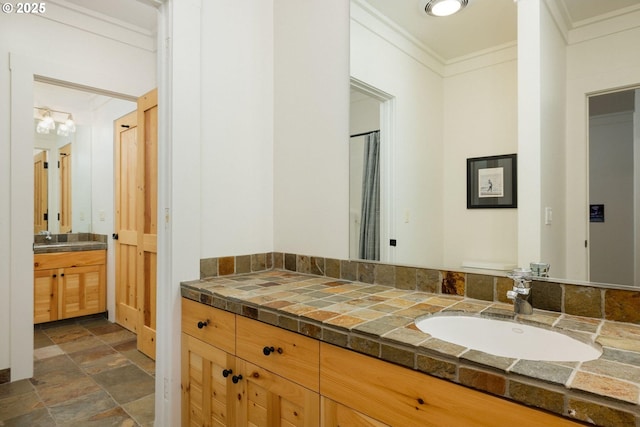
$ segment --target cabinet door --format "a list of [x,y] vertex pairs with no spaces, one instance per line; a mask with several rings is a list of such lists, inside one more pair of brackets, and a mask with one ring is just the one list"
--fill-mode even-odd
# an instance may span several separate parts
[[66,268],[60,271],[60,316],[61,319],[103,312],[105,307],[104,265],[92,265],[94,266],[74,267]]
[[251,363],[238,358],[235,363],[242,378],[238,383],[241,397],[236,400],[237,408],[238,426],[245,427],[279,427],[283,426],[292,427],[317,427],[319,423],[319,394]]
[[332,399],[391,426],[404,427],[474,426],[481,427],[489,425],[495,426],[544,427],[579,426],[576,422],[477,391],[374,358],[328,344],[321,343],[321,392],[323,396]]
[[235,374],[234,357],[220,349],[205,343],[189,335],[182,333],[182,340],[182,427],[209,426],[226,426],[235,427],[237,423],[234,417],[234,397],[231,392],[232,378]]
[[389,427],[389,425],[378,421],[364,414],[325,397],[321,397],[321,403],[322,407],[321,416],[321,427],[338,427],[342,426],[357,427]]
[[58,306],[57,302],[58,284],[57,278],[58,274],[58,269],[49,269],[45,270],[34,270],[34,324],[45,322],[53,321],[58,319]]

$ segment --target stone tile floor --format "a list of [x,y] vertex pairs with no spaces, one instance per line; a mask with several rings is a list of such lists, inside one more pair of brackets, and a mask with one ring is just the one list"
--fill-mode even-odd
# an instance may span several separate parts
[[38,325],[34,327],[34,378],[0,385],[0,426],[40,427],[87,426],[152,427],[154,422],[155,362],[136,350],[136,335],[101,316],[95,316]]

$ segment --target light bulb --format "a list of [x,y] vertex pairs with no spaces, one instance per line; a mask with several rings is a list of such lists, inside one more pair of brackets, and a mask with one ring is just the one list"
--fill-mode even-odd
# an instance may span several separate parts
[[469,0],[421,0],[424,2],[420,4],[425,5],[424,8],[427,14],[434,16],[440,17],[449,16],[456,13],[466,6]]
[[39,134],[48,134],[50,130],[45,124],[44,121],[41,120],[38,124],[36,128],[36,132]]
[[55,129],[55,123],[53,119],[50,115],[46,115],[42,120],[40,123],[49,130],[51,130]]
[[70,131],[69,127],[65,124],[64,123],[60,123],[58,126],[57,131],[57,135],[62,136],[69,136],[70,132]]
[[433,6],[431,10],[434,15],[439,16],[448,16],[453,14],[460,10],[461,4],[456,0],[448,0],[437,3]]
[[76,127],[75,123],[71,114],[69,114],[69,116],[67,120],[65,121],[65,125],[68,131],[68,132],[75,133],[76,131]]

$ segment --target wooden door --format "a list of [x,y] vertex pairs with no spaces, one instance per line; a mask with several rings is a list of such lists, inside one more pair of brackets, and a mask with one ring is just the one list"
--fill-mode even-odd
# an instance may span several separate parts
[[319,425],[320,419],[320,399],[319,394],[260,367],[238,358],[236,362],[237,370],[242,376],[237,385],[241,388],[239,397],[235,399],[237,407],[237,425],[245,427],[315,427]]
[[234,409],[233,376],[235,372],[235,357],[224,351],[188,335],[182,333],[182,373],[181,377],[182,401],[182,427],[209,426],[226,426],[233,427],[237,425]]
[[157,157],[158,125],[157,90],[155,89],[138,99],[137,112],[138,130],[137,134],[139,151],[141,147],[142,170],[138,169],[138,183],[142,182],[143,195],[138,201],[138,215],[139,223],[143,225],[139,230],[139,253],[142,253],[138,270],[138,293],[142,300],[142,308],[138,320],[138,349],[155,360],[156,316],[156,282],[157,260],[157,188],[158,164]]
[[138,313],[137,278],[137,270],[138,258],[137,254],[138,242],[137,200],[138,196],[137,185],[138,144],[137,139],[137,112],[135,111],[115,121],[115,192],[116,196],[115,207],[115,227],[118,238],[115,243],[116,295],[116,322],[133,332],[137,333]]
[[115,125],[116,181],[116,232],[118,239],[116,245],[116,321],[137,334],[137,349],[155,360],[156,295],[157,211],[157,90],[153,90],[138,99],[137,110],[116,121]]
[[48,170],[47,155],[46,151],[42,151],[34,156],[34,234],[38,234],[39,232],[48,230]]
[[60,193],[59,232],[64,234],[65,233],[72,233],[72,188],[71,149],[71,143],[69,143],[59,149],[59,165],[60,184],[59,189]]

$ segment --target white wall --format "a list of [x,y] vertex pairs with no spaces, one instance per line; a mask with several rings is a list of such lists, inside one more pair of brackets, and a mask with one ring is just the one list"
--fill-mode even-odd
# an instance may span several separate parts
[[201,198],[201,213],[202,229],[201,258],[272,252],[274,219],[273,206],[274,112],[273,94],[274,90],[274,13],[272,1],[202,1],[202,20],[208,24],[202,26],[202,106],[192,106],[200,109],[203,119],[201,150],[202,159],[201,194],[193,193],[192,197]]
[[[71,181],[72,211],[71,232],[75,233],[84,232],[91,232],[91,211],[92,171],[93,156],[92,151],[92,128],[85,126],[77,126],[77,130],[71,139],[73,140],[71,152],[71,167],[72,183]],[[61,147],[69,141],[65,141]]]
[[[542,3],[540,22],[541,58],[541,92],[540,96],[541,120],[540,147],[541,151],[540,164],[540,203],[536,217],[539,222],[540,242],[539,257],[522,259],[520,266],[525,268],[531,262],[545,262],[551,265],[551,273],[553,277],[566,277],[565,242],[566,230],[565,207],[565,183],[567,179],[565,172],[566,151],[565,136],[566,122],[565,118],[566,92],[566,50],[564,36],[557,26],[544,2]],[[546,208],[551,208],[551,220],[546,222],[545,213]],[[529,195],[524,192],[520,196],[521,201]],[[521,158],[520,162],[527,162],[527,158]]]
[[[0,327],[0,369],[11,367],[12,380],[28,377],[32,374],[32,318],[33,288],[24,284],[32,282],[33,196],[24,197],[25,191],[30,194],[33,187],[32,160],[32,145],[23,142],[33,140],[33,77],[37,75],[134,96],[144,93],[155,86],[155,55],[153,43],[141,45],[135,42],[123,43],[117,37],[107,38],[77,29],[93,23],[91,18],[85,17],[81,23],[73,26],[63,24],[60,20],[65,18],[52,5],[46,19],[35,15],[0,14],[0,67],[12,73],[0,73],[0,85],[5,93],[11,92],[11,97],[3,96],[0,102],[0,140],[11,142],[0,145],[0,235],[5,236],[7,244],[0,247]],[[129,37],[130,31],[113,26],[113,35],[122,35],[121,40]]]
[[609,20],[587,34],[583,31],[570,33],[572,43],[567,48],[566,137],[566,147],[567,157],[564,165],[567,177],[566,198],[566,254],[567,266],[566,277],[577,280],[588,280],[587,250],[584,243],[588,238],[588,211],[587,182],[587,96],[617,88],[640,86],[640,56],[637,51],[640,44],[640,28],[633,28],[607,34],[612,29],[631,21],[635,26],[640,20],[640,11],[624,17],[623,21],[616,19]]
[[[518,57],[519,61],[518,78],[518,118],[519,122],[518,141],[518,183],[519,187],[518,208],[518,266],[527,268],[531,262],[547,262],[551,264],[552,276],[564,278],[564,250],[565,224],[564,215],[565,181],[564,169],[565,159],[565,110],[565,41],[544,1],[536,0],[518,1]],[[552,222],[548,225],[545,220],[545,208],[551,208]]]
[[274,0],[274,240],[273,250],[344,259],[348,258],[348,176],[349,54],[349,2],[342,0],[323,1],[320,8],[317,3],[294,0]]
[[518,158],[518,185],[519,189],[518,206],[518,265],[524,267],[541,256],[541,215],[540,211],[541,197],[541,160],[542,116],[542,56],[544,50],[541,37],[542,7],[540,0],[522,0],[517,3],[518,7]]
[[[444,81],[444,136],[443,179],[440,183],[444,188],[443,197],[444,215],[443,219],[444,239],[443,250],[444,256],[442,266],[458,270],[464,262],[481,263],[487,265],[512,265],[517,263],[517,247],[518,237],[516,209],[466,209],[467,178],[466,158],[517,153],[517,61],[514,48],[512,55],[494,64],[481,68],[476,68],[447,77]],[[434,180],[439,181],[435,175]]]

